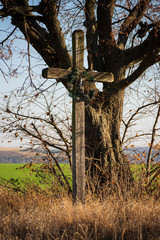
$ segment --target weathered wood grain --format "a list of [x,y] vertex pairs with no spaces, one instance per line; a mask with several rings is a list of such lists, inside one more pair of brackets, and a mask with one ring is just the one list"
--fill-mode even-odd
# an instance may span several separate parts
[[[74,99],[73,97],[72,122],[72,175],[73,195],[73,199],[74,201],[79,200],[84,203],[85,201],[85,107],[84,100],[82,96],[78,97],[80,98],[75,97]],[[83,68],[84,56],[84,35],[83,31],[74,31],[72,35],[73,63],[73,69],[81,69]],[[74,81],[74,94],[76,97],[77,89],[81,90],[82,93],[83,91],[83,86],[80,86],[80,79],[77,78],[75,83]]]
[[[79,76],[83,78],[83,81],[90,81],[90,80],[92,77],[95,82],[103,82],[101,83],[108,82],[113,82],[114,80],[114,75],[112,73],[106,72],[93,72],[81,70],[79,70]],[[42,70],[42,75],[44,78],[55,79],[69,80],[70,77],[73,72],[73,70],[69,70],[56,68],[47,68]]]

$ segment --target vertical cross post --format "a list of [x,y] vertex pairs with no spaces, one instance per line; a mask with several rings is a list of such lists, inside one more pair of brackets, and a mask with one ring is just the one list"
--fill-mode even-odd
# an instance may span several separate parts
[[[84,101],[82,95],[77,96],[79,89],[82,93],[83,91],[82,79],[77,79],[74,83],[74,90],[72,108],[72,175],[73,197],[73,201],[79,200],[84,203],[85,201],[85,106]],[[72,36],[72,40],[73,62],[73,70],[79,69],[77,70],[83,69],[84,55],[84,34],[82,30],[77,30],[73,32]]]
[[58,79],[62,79],[67,81],[71,80],[71,74],[75,74],[78,68],[79,78],[75,79],[73,91],[72,114],[72,177],[73,199],[74,201],[79,200],[84,203],[85,201],[85,105],[84,100],[82,94],[78,94],[84,92],[82,79],[80,79],[80,75],[84,81],[90,81],[86,78],[94,78],[94,82],[100,82],[104,83],[109,82],[114,82],[114,75],[110,72],[94,72],[88,71],[86,77],[86,71],[83,67],[84,57],[84,34],[82,30],[75,30],[72,35],[72,40],[73,62],[73,69],[69,70],[57,68],[49,68],[43,69],[42,74],[44,78]]

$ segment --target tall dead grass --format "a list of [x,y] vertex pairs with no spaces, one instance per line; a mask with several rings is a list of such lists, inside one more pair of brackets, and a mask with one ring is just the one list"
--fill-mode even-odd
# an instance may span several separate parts
[[0,240],[48,240],[53,239],[84,240],[93,240],[128,239],[135,240],[139,239],[150,240],[160,240],[160,202],[152,198],[140,200],[131,198],[124,200],[119,199],[115,197],[109,197],[102,201],[94,199],[88,195],[85,206],[78,202],[75,206],[72,204],[72,200],[68,197],[54,197],[48,194],[38,194],[34,192],[26,195],[0,188]]

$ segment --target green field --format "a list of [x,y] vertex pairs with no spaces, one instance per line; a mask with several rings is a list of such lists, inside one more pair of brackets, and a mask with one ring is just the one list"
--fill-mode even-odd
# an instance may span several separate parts
[[29,179],[27,178],[31,177],[30,172],[28,169],[20,169],[24,164],[15,163],[11,164],[7,164],[3,163],[5,164],[0,164],[0,178],[3,178],[7,180],[10,180],[10,178],[17,178],[21,179],[25,180],[23,179]]
[[[38,184],[39,184],[42,182],[42,178],[40,179],[35,172],[31,171],[31,169],[32,168],[25,168],[21,169],[24,165],[25,164],[15,163],[7,164],[3,163],[5,164],[0,164],[0,179],[3,179],[1,178],[8,180],[8,181],[13,178],[14,179],[18,179],[20,183],[21,182],[25,182],[32,181]],[[71,171],[69,165],[70,164],[60,164],[61,167],[65,174],[70,178],[71,178]],[[134,174],[141,171],[143,166],[139,164],[132,164],[131,166],[131,170],[133,173]],[[33,168],[37,168],[37,170],[40,166],[40,164],[36,164],[36,165],[32,167]]]
[[[46,165],[38,164],[34,164],[30,166],[28,163],[25,168],[23,168],[24,164],[13,163],[13,164],[7,163],[9,164],[0,164],[0,185],[8,185],[14,188],[19,187],[17,188],[26,189],[26,187],[33,187],[35,188],[39,187],[44,190],[49,189],[47,188],[52,188],[55,183],[56,183],[55,178],[51,172],[46,169],[48,168],[42,168],[42,166],[48,166]],[[145,165],[143,164],[132,164],[130,165],[134,180],[135,179],[136,180],[140,179],[144,177],[146,172]],[[71,171],[69,164],[60,164],[61,167],[65,175],[68,179],[71,185],[72,180],[72,176]],[[156,181],[160,181],[160,177],[159,179],[158,176]]]
[[[0,184],[7,184],[9,183],[13,185],[18,186],[24,187],[27,185],[33,185],[41,187],[42,189],[46,189],[47,186],[51,185],[54,180],[54,178],[52,174],[47,172],[44,168],[44,171],[39,173],[38,173],[42,165],[40,164],[36,164],[30,167],[28,163],[25,168],[23,168],[24,164],[19,164],[15,163],[11,164],[10,163],[8,164],[0,164]],[[70,168],[68,164],[60,164],[62,169],[67,177],[71,182],[71,172]]]

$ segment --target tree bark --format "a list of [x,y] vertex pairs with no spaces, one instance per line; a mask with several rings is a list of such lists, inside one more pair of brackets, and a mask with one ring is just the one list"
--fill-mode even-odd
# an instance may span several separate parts
[[108,179],[112,189],[120,191],[123,195],[124,192],[129,186],[132,180],[132,177],[128,161],[123,152],[120,133],[120,128],[121,124],[123,107],[124,91],[120,91],[107,99],[109,100],[103,99],[102,93],[97,93],[96,99],[88,105],[86,105],[86,111],[85,115],[86,121],[86,171],[89,178],[91,182],[94,181],[94,188],[101,190]]

